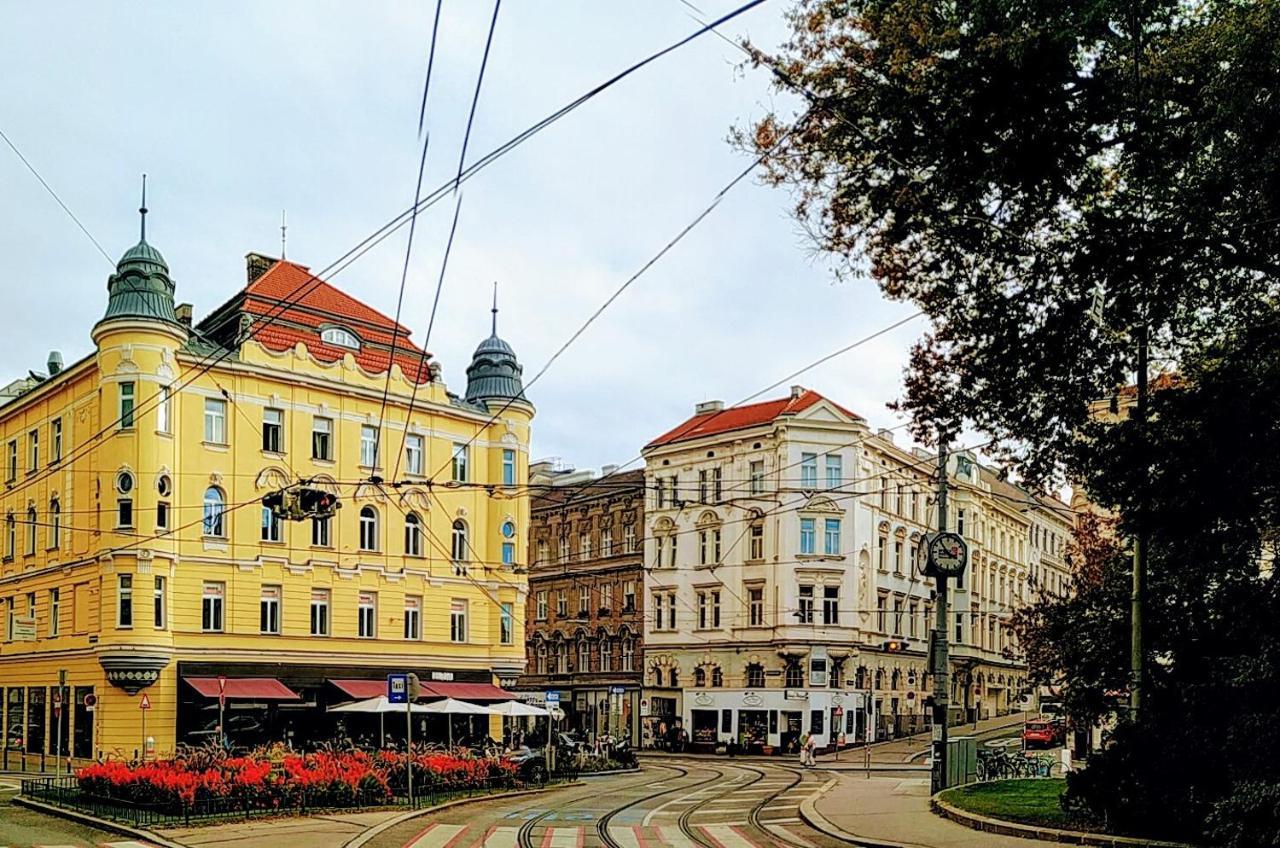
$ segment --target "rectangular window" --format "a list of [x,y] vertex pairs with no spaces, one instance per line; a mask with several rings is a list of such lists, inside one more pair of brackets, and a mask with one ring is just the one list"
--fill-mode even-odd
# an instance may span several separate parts
[[708,484],[708,472],[706,469],[698,470],[698,499],[700,503],[705,504],[709,503]]
[[169,510],[170,506],[168,502],[164,501],[158,501],[156,509],[156,530],[169,530]]
[[516,485],[516,452],[512,449],[503,449],[502,456],[502,481],[504,486],[512,486]]
[[260,606],[260,630],[261,634],[276,635],[280,634],[280,615],[281,587],[274,585],[265,585],[261,587]]
[[624,527],[623,550],[625,554],[631,554],[636,552],[636,533],[634,524],[626,524]]
[[610,640],[606,638],[602,638],[599,644],[599,670],[603,672],[607,672],[611,671],[612,661],[612,653]]
[[131,381],[119,383],[119,405],[118,426],[122,429],[128,429],[134,427],[135,395],[135,383]]
[[667,593],[668,629],[675,630],[677,625],[676,604],[676,593],[673,591]]
[[310,611],[310,636],[328,636],[330,632],[330,591],[326,589],[313,589],[311,594]]
[[887,633],[887,597],[881,594],[877,599],[877,630],[882,633]]
[[51,423],[51,449],[50,464],[55,463],[60,461],[62,454],[62,436],[63,430],[61,418],[56,418]]
[[963,643],[963,613],[957,613],[955,616],[955,643],[959,644]]
[[764,625],[764,596],[763,587],[748,587],[748,598],[749,626],[754,627],[759,627]]
[[697,591],[698,629],[706,629],[708,626],[709,600],[709,593],[705,591]]
[[578,613],[578,618],[585,618],[589,616],[590,598],[590,586],[579,586]]
[[376,594],[371,592],[360,592],[358,596],[357,622],[358,626],[358,638],[377,638],[376,599]]
[[886,558],[887,552],[887,535],[879,535],[877,542],[877,564],[880,571],[887,571],[887,562]]
[[18,463],[18,444],[16,439],[9,441],[8,446],[7,481],[13,482],[17,479]]
[[567,617],[567,594],[566,590],[562,589],[557,592],[556,607],[556,617],[562,619]]
[[965,509],[957,509],[957,521],[956,530],[957,534],[964,536],[965,530]]
[[406,596],[405,602],[403,635],[405,640],[418,641],[421,637],[421,613],[422,599],[418,596]]
[[841,552],[841,519],[825,519],[824,544],[824,553],[828,555],[839,555]]
[[405,442],[406,454],[405,458],[406,472],[411,475],[422,475],[424,471],[424,438],[420,435],[407,435]]
[[513,605],[509,602],[502,602],[500,610],[500,617],[499,621],[500,627],[500,644],[505,645],[513,645],[514,628]]
[[710,592],[711,604],[711,627],[718,628],[721,626],[721,594],[719,590],[713,590]]
[[158,432],[167,434],[172,432],[171,407],[171,402],[172,390],[170,386],[164,386],[160,389],[159,396],[159,402],[157,408],[157,423],[156,428]]
[[129,574],[119,574],[118,579],[118,590],[117,607],[118,611],[117,626],[123,628],[133,627],[133,576]]
[[828,489],[839,489],[843,484],[842,456],[836,454],[828,454],[825,459],[826,463],[826,484]]
[[313,421],[312,434],[312,458],[318,460],[332,461],[333,457],[333,420],[328,418],[314,417]]
[[636,598],[636,586],[635,581],[629,580],[623,582],[623,612],[632,612],[635,610]]
[[763,547],[764,537],[764,527],[762,523],[758,521],[750,525],[749,534],[749,559],[754,560],[758,560],[763,559],[764,551]]
[[331,518],[312,518],[312,538],[311,545],[318,547],[331,547]]
[[801,488],[808,489],[813,489],[817,488],[817,454],[805,452],[801,454]]
[[823,618],[824,624],[835,625],[839,623],[839,586],[823,586]]
[[283,430],[284,412],[278,409],[266,408],[263,413],[262,434],[262,451],[274,453],[283,453]]
[[606,527],[601,530],[601,556],[611,556],[614,554],[613,535],[612,527]]
[[625,672],[630,672],[634,671],[634,645],[631,639],[625,638],[621,642],[621,670]]
[[514,542],[503,541],[502,545],[501,554],[503,565],[513,565],[515,562],[515,551],[516,547]]
[[204,407],[204,442],[221,445],[227,443],[226,418],[226,400],[206,398]]
[[713,496],[713,502],[719,504],[722,499],[722,467],[716,467],[712,470]]
[[372,426],[365,425],[361,427],[360,460],[361,465],[370,468],[376,467],[378,458],[378,429]]
[[28,469],[29,473],[36,471],[39,467],[39,429],[29,431],[28,438],[28,458],[29,462]]
[[453,445],[452,462],[452,475],[455,482],[469,482],[469,446],[465,443],[456,443]]
[[668,566],[675,569],[678,553],[678,545],[679,537],[673,534],[668,539]]
[[467,618],[467,600],[453,599],[450,606],[450,638],[453,643],[464,643],[468,641]]
[[909,637],[914,639],[919,637],[918,623],[919,611],[919,603],[913,600],[909,603],[908,610],[908,633]]
[[903,545],[901,541],[897,540],[894,544],[893,551],[893,569],[896,574],[902,574],[902,561]]
[[811,585],[801,585],[798,592],[799,598],[799,603],[798,616],[801,623],[806,624],[810,624],[814,623],[814,587]]
[[60,622],[60,589],[54,588],[49,590],[49,603],[50,607],[49,620],[49,637],[57,637],[59,634]]
[[800,523],[800,554],[814,554],[816,550],[816,536],[815,519],[811,518],[801,518]]
[[220,582],[207,582],[203,584],[202,601],[202,630],[206,632],[222,632],[224,628],[224,612],[225,584]]
[[749,492],[753,495],[758,495],[764,493],[764,464],[763,460],[754,460],[749,463]]
[[263,506],[262,511],[261,541],[272,542],[278,543],[282,541],[282,522],[279,516],[274,513],[270,508]]
[[165,577],[158,576],[153,579],[153,627],[158,630],[165,630],[167,618],[166,585]]
[[536,592],[535,599],[536,604],[535,615],[536,620],[541,621],[545,621],[548,616],[548,595],[546,590],[540,590]]
[[134,527],[133,508],[133,501],[129,498],[121,498],[117,500],[117,512],[116,527],[122,529]]
[[664,621],[663,616],[663,594],[655,592],[652,599],[654,630],[662,630]]
[[592,540],[589,533],[584,533],[579,537],[580,561],[586,561],[592,558]]

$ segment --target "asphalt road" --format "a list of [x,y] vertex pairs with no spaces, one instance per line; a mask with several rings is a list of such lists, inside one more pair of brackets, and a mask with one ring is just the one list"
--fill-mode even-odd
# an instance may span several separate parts
[[139,848],[143,843],[125,839],[116,834],[90,827],[84,826],[60,817],[45,815],[11,803],[19,788],[16,782],[0,779],[0,848],[80,848],[92,846],[109,846],[113,848]]
[[420,817],[385,831],[369,843],[370,848],[834,848],[845,845],[806,826],[799,817],[799,802],[822,786],[829,776],[820,770],[804,771],[789,765],[755,762],[723,762],[645,757],[643,773],[587,779],[586,784],[538,796],[483,802]]

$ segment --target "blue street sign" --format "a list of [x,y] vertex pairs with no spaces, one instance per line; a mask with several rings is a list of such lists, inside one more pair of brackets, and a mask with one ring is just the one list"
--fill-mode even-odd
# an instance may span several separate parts
[[548,691],[546,694],[545,701],[548,705],[555,704],[559,704],[560,700],[560,693],[557,691]]
[[387,677],[387,698],[390,703],[401,704],[407,703],[408,699],[408,674],[389,674]]
[[610,687],[610,693],[614,695],[621,695],[625,693],[625,687],[616,685]]

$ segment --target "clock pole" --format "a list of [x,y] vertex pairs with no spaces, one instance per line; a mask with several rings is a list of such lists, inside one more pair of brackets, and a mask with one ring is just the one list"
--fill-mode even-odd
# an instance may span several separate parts
[[[948,638],[949,616],[949,577],[944,569],[934,569],[937,599],[935,628],[932,633],[932,642],[930,654],[933,680],[933,750],[931,780],[931,793],[937,793],[947,787],[949,697],[949,663]],[[937,526],[939,534],[947,532],[948,452],[946,441],[940,437],[938,448]]]

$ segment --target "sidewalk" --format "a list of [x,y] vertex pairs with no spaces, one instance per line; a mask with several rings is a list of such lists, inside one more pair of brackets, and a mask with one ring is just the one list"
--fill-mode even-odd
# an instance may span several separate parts
[[337,813],[321,815],[253,820],[248,822],[227,822],[215,825],[157,830],[158,834],[176,843],[194,848],[233,844],[238,848],[277,848],[282,845],[311,846],[341,846],[363,832],[379,824],[404,814],[405,810],[386,810],[388,811]]
[[[870,746],[872,765],[916,763],[919,767],[927,768],[922,758],[931,747],[931,733],[922,733],[893,740],[875,743]],[[977,725],[967,724],[951,727],[948,732],[951,737],[968,736],[982,736],[1021,726],[1024,720],[1023,713],[1015,713],[981,721]],[[838,763],[834,754],[823,754],[818,757],[819,765],[824,768],[835,769],[859,769],[863,767],[866,750],[861,747],[842,749]]]
[[802,816],[829,835],[874,848],[905,846],[912,848],[1037,848],[1060,844],[980,832],[947,820],[930,812],[929,778],[891,778],[836,774],[829,788],[816,798],[805,802],[801,808]]

